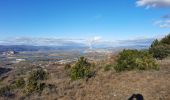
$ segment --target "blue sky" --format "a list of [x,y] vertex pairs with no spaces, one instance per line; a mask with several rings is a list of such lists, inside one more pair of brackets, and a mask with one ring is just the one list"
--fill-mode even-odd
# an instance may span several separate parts
[[170,0],[0,0],[0,39],[25,37],[38,38],[61,38],[78,39],[99,38],[105,40],[111,41],[120,40],[126,40],[136,38],[147,38],[158,37],[170,33]]

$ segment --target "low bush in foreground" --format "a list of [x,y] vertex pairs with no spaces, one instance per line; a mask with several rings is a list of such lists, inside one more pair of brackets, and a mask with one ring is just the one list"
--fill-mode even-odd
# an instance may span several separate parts
[[170,45],[162,44],[160,45],[158,45],[150,48],[149,51],[153,56],[155,58],[161,60],[169,56],[170,54]]
[[29,78],[29,80],[46,80],[48,77],[48,73],[44,70],[42,68],[38,68],[38,69],[31,72]]
[[37,70],[31,72],[29,77],[28,78],[25,88],[25,92],[27,93],[38,92],[39,93],[45,88],[46,84],[45,83],[41,83],[42,80],[46,80],[48,77],[48,73],[41,68]]
[[20,79],[16,80],[15,85],[16,88],[24,88],[25,84],[25,82],[24,78],[18,78]]
[[158,70],[159,68],[151,54],[150,54],[146,51],[130,50],[123,50],[123,51],[119,53],[116,66],[114,68],[115,70],[119,72],[119,71],[130,70],[136,69],[139,70],[143,70],[154,69]]
[[25,88],[25,91],[24,92],[29,93],[38,92],[36,93],[41,93],[45,87],[47,85],[45,83],[41,83],[34,80],[29,80]]
[[72,66],[70,75],[72,80],[75,80],[87,77],[91,74],[91,70],[90,70],[92,66],[92,64],[88,62],[86,58],[82,57],[80,57],[76,64]]
[[19,78],[18,79],[14,81],[15,82],[11,84],[0,88],[0,96],[4,96],[8,97],[11,96],[13,91],[15,91],[15,89],[21,90],[22,91],[27,94],[38,93],[40,93],[41,95],[41,93],[44,89],[46,86],[46,84],[42,81],[45,80],[48,78],[48,74],[47,71],[46,71],[41,68],[37,68],[39,69],[34,70],[29,74],[27,79],[25,81],[23,77]]

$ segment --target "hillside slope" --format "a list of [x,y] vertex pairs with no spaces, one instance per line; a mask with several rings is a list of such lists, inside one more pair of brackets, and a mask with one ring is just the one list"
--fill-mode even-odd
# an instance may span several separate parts
[[[27,95],[25,95],[19,91],[15,92],[15,96],[11,98],[7,98],[12,100],[15,98],[16,100],[21,99],[30,100],[40,100],[38,99],[45,100],[126,100],[131,96],[134,94],[141,94],[145,100],[169,100],[170,98],[170,59],[164,59],[166,60],[158,61],[161,70],[157,71],[152,70],[148,71],[128,71],[117,73],[113,71],[104,71],[103,66],[102,64],[98,64],[98,65],[95,70],[96,72],[96,76],[91,78],[88,80],[83,80],[71,81],[70,78],[66,72],[63,65],[60,65],[52,64],[46,67],[47,70],[50,74],[50,78],[44,83],[51,84],[51,88],[48,88],[44,89],[41,95],[37,94]],[[2,83],[8,82],[13,79],[16,73],[13,73],[16,71],[11,71],[11,73],[8,73],[8,77],[4,79]],[[27,71],[31,70],[31,66],[30,69],[26,69]],[[3,96],[1,99],[4,100]],[[18,66],[20,65],[15,65]]]

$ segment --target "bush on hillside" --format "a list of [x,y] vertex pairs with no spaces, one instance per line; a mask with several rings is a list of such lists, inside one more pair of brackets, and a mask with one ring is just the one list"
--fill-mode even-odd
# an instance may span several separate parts
[[92,64],[88,62],[86,58],[82,57],[80,57],[75,65],[72,66],[70,75],[72,80],[75,80],[87,77],[89,74],[90,76],[91,71],[90,71]]
[[161,60],[169,56],[170,52],[170,45],[165,44],[161,44],[161,45],[154,46],[149,49],[149,51],[153,56],[155,58]]
[[35,70],[30,73],[29,80],[46,80],[48,77],[48,73],[44,70],[42,68],[38,68],[40,69]]
[[31,72],[29,77],[27,81],[27,83],[25,87],[25,92],[28,93],[36,92],[41,93],[44,88],[45,88],[46,84],[45,83],[41,83],[40,81],[45,80],[48,78],[48,73],[41,68],[37,70]]
[[166,36],[159,41],[157,39],[153,41],[149,49],[149,53],[151,53],[152,54],[154,58],[162,60],[163,59],[169,56],[170,54],[170,34]]
[[15,85],[16,88],[23,88],[25,86],[25,82],[24,78],[18,78],[20,79],[16,80]]
[[152,42],[151,47],[151,48],[159,45],[159,43],[158,39],[156,39]]
[[170,45],[170,34],[166,36],[160,40],[161,45],[162,44],[165,44]]
[[131,50],[123,50],[123,51],[119,53],[116,66],[114,67],[116,71],[120,72],[118,71],[133,70],[133,69],[142,70],[154,69],[158,70],[159,68],[151,54],[149,54],[149,53],[145,51]]
[[35,80],[28,80],[28,82],[25,88],[25,91],[23,92],[29,93],[27,94],[35,92],[40,93],[42,92],[46,85],[45,83],[42,83]]

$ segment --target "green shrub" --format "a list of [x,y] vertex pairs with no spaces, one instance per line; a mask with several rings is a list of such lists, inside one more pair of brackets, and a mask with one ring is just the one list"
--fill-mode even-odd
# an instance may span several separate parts
[[152,54],[154,58],[162,60],[163,59],[169,56],[170,54],[170,34],[166,36],[159,41],[157,39],[153,41],[149,49],[149,53],[151,53]]
[[41,93],[44,89],[46,86],[46,84],[44,83],[37,82],[35,81],[31,81],[33,82],[29,82],[26,86],[24,90],[24,93],[28,94],[37,93]]
[[37,84],[38,86],[38,82],[35,80],[28,80],[27,85],[26,83],[25,91],[23,92],[30,93],[35,92],[37,87],[38,87]]
[[168,34],[168,35],[161,39],[160,42],[160,43],[170,45],[170,34]]
[[149,49],[149,51],[153,56],[154,58],[162,60],[163,59],[169,56],[170,52],[170,45],[165,44],[161,44],[161,45],[154,46]]
[[91,65],[87,60],[86,58],[82,57],[81,56],[76,64],[72,66],[70,75],[72,80],[74,80],[84,78],[88,76],[91,72],[90,70],[91,66]]
[[44,89],[46,86],[46,84],[44,83],[38,83],[36,90],[38,93],[41,93]]
[[25,88],[25,92],[27,93],[31,93],[35,92],[40,93],[42,92],[46,85],[45,83],[41,83],[34,80],[29,80]]
[[40,81],[42,80],[46,80],[48,77],[48,73],[41,68],[37,70],[31,72],[29,78],[28,77],[27,83],[25,87],[25,92],[28,93],[36,92],[41,93],[42,91],[45,87],[46,86],[45,83],[41,83]]
[[24,88],[25,84],[25,82],[24,78],[19,78],[21,79],[16,80],[15,85],[16,88]]
[[152,55],[145,51],[131,50],[123,50],[123,51],[119,53],[116,66],[114,68],[115,70],[119,72],[119,71],[130,70],[136,69],[139,70],[144,70],[153,69],[157,69],[155,70],[159,69],[159,68],[152,56]]
[[12,92],[13,91],[18,88],[24,88],[25,84],[25,82],[23,78],[19,78],[18,80],[14,81],[14,83],[11,83],[11,84],[0,88],[0,96],[8,96],[6,97],[13,95]]
[[158,40],[159,39],[156,39],[152,42],[151,47],[151,48],[156,46],[160,44]]
[[44,70],[42,68],[38,68],[38,69],[31,72],[29,78],[29,80],[46,80],[48,77],[48,73]]

